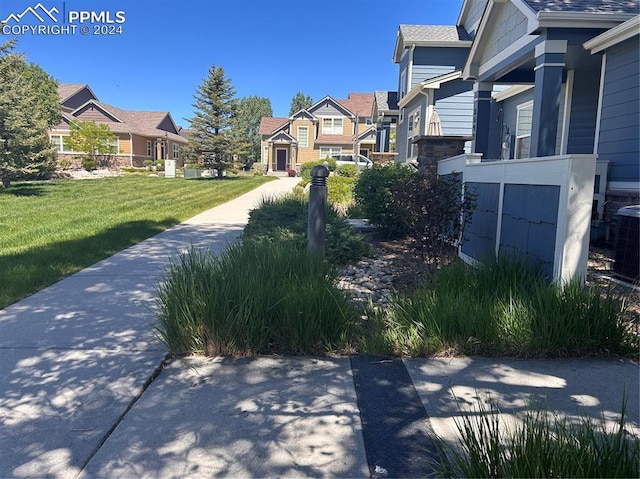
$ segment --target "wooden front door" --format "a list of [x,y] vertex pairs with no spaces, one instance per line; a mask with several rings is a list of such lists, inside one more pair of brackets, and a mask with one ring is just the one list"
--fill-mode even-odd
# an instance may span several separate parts
[[287,150],[285,149],[276,149],[276,166],[275,170],[278,171],[284,171],[286,170],[287,160]]

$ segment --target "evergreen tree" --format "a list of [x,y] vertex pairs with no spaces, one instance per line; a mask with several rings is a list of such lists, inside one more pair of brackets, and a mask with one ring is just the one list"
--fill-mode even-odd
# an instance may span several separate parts
[[313,105],[313,101],[311,96],[305,95],[301,92],[297,92],[293,98],[291,104],[289,115],[290,116],[302,109],[306,109]]
[[13,52],[15,40],[0,45],[0,177],[3,187],[8,188],[12,181],[51,173],[55,165],[56,155],[48,136],[48,128],[60,121],[61,112],[57,94],[57,82],[38,66],[34,64],[27,64],[22,56]]
[[238,157],[242,159],[245,166],[249,166],[254,162],[259,160],[261,152],[261,139],[259,133],[259,127],[262,117],[271,117],[273,114],[270,99],[256,96],[241,98],[238,104],[237,113],[233,121],[232,132],[233,130],[234,152]]
[[207,77],[196,90],[194,107],[194,116],[189,120],[194,133],[191,138],[194,150],[201,152],[205,166],[217,169],[218,178],[223,177],[223,171],[233,167],[231,127],[236,110],[235,90],[231,83],[231,80],[225,77],[223,68],[212,65],[209,69]]

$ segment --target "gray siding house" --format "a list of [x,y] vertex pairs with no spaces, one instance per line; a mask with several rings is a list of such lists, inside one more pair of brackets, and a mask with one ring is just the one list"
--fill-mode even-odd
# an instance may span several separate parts
[[611,222],[618,207],[640,203],[639,41],[638,1],[586,0],[579,2],[559,2],[555,0],[464,0],[456,28],[472,33],[473,41],[460,78],[473,81],[474,113],[471,154],[440,161],[439,173],[462,172],[467,188],[478,194],[478,209],[467,232],[467,240],[461,248],[462,257],[474,262],[487,255],[519,255],[539,264],[555,280],[566,280],[586,272],[591,220]]
[[467,59],[472,39],[462,26],[400,25],[397,36],[393,59],[399,66],[398,100],[399,114],[396,133],[396,162],[418,161],[419,151],[418,139],[428,143],[428,137],[438,136],[445,137],[456,137],[464,141],[470,138],[472,131],[473,103],[472,82],[462,79],[462,69]]

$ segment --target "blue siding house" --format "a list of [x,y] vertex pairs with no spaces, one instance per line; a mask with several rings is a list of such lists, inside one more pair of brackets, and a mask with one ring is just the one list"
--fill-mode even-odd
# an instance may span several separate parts
[[555,0],[464,0],[456,28],[469,32],[473,40],[459,80],[473,81],[474,110],[471,154],[442,160],[437,166],[440,173],[462,172],[467,187],[478,195],[478,210],[467,233],[468,241],[461,247],[461,255],[472,262],[488,254],[523,256],[541,265],[549,276],[557,280],[566,280],[586,273],[591,219],[610,222],[619,207],[640,202],[640,142],[639,3],[632,0],[583,0],[579,2],[559,2]]
[[472,82],[462,79],[462,71],[468,56],[471,43],[471,38],[464,28],[455,26],[399,25],[393,59],[399,66],[398,100],[399,114],[396,132],[396,162],[418,162],[421,149],[419,142],[428,143],[431,137],[457,138],[462,145],[471,138],[473,111]]

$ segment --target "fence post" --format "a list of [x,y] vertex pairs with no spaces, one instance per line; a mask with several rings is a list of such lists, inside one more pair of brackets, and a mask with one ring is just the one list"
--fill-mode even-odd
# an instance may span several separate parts
[[309,255],[318,256],[324,256],[325,241],[327,196],[327,179],[329,175],[329,171],[327,167],[322,165],[317,165],[311,169],[311,183],[309,197],[308,224],[307,236],[308,242],[307,250]]

